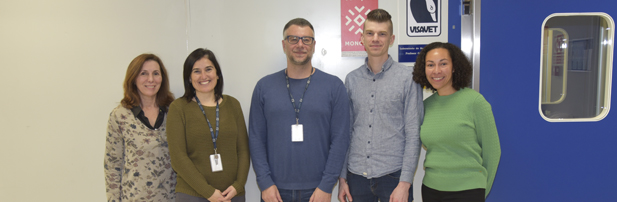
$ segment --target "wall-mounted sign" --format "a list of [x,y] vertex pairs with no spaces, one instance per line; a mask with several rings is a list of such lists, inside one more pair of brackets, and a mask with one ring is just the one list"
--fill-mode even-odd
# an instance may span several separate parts
[[407,22],[406,31],[407,35],[411,37],[418,36],[438,36],[441,34],[442,8],[441,0],[407,0],[406,8],[407,12]]
[[370,11],[378,8],[378,0],[341,0],[341,43],[342,57],[366,57],[367,55],[361,42],[361,37],[366,16]]
[[410,62],[408,63],[416,62],[417,55],[421,52],[420,51],[427,45],[399,45],[399,62]]

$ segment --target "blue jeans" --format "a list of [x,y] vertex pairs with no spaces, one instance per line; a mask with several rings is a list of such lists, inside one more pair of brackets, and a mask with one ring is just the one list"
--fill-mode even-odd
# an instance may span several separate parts
[[[294,190],[278,189],[280,195],[282,200],[285,202],[309,202],[312,195],[315,190],[316,189],[300,190]],[[261,202],[264,202],[262,198]]]
[[[386,202],[390,200],[390,196],[399,183],[401,170],[394,172],[378,178],[368,179],[362,176],[358,175],[348,172],[347,177],[347,183],[349,187],[350,193],[352,197],[354,202],[375,202],[379,201]],[[412,185],[409,189],[409,196],[408,200],[409,202],[413,201],[413,188]]]

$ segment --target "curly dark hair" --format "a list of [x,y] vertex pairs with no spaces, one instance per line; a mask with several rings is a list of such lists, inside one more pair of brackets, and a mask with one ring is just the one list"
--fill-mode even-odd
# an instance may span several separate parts
[[420,53],[418,54],[416,62],[414,66],[413,76],[413,80],[422,86],[432,90],[437,91],[429,82],[427,78],[425,70],[426,62],[426,56],[428,52],[434,49],[438,48],[442,48],[447,50],[452,60],[453,75],[452,76],[452,85],[454,89],[458,91],[462,88],[468,87],[470,86],[473,72],[473,69],[469,61],[459,47],[450,43],[433,42],[422,49]]

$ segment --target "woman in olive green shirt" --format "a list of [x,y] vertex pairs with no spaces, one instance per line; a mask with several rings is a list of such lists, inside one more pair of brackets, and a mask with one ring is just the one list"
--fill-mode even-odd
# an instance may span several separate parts
[[200,48],[192,52],[187,58],[184,64],[184,78],[185,94],[171,104],[168,115],[167,128],[172,167],[176,171],[178,176],[176,189],[177,195],[176,202],[191,201],[245,201],[244,190],[249,168],[249,153],[247,131],[244,118],[240,104],[234,97],[222,94],[223,84],[223,76],[219,65],[213,53],[209,50]]

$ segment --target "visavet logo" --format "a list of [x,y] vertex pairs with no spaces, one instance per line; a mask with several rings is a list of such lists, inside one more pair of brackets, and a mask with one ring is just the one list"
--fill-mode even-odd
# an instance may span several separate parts
[[407,36],[439,36],[441,33],[441,0],[407,0]]

